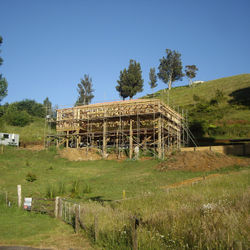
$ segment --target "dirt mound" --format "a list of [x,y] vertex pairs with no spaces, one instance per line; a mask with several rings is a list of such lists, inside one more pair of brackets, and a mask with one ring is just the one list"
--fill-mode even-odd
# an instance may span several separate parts
[[60,157],[65,158],[71,161],[75,161],[90,160],[98,160],[102,159],[102,157],[100,153],[98,153],[98,149],[89,149],[83,148],[79,149],[75,148],[65,148],[61,150],[59,150]]
[[242,158],[230,156],[209,151],[204,151],[202,152],[180,152],[170,156],[167,160],[157,165],[157,169],[162,171],[169,170],[181,170],[202,171],[208,171],[235,165],[244,166],[250,166],[250,158]]
[[[81,149],[73,148],[64,148],[64,149],[59,151],[60,156],[63,158],[65,158],[71,161],[82,161],[95,160],[99,160],[103,159],[101,150],[94,148],[89,149],[85,148],[79,148]],[[107,154],[106,157],[107,161],[108,160],[123,160],[127,157],[123,156],[122,156],[118,159],[118,155],[116,154]]]
[[22,149],[26,149],[34,151],[38,151],[46,149],[44,147],[44,143],[38,142],[27,142],[25,143],[21,142],[20,144],[20,148]]

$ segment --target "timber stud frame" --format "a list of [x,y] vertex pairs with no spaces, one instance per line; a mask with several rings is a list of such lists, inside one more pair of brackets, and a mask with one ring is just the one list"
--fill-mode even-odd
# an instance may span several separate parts
[[119,158],[122,152],[126,150],[130,159],[132,159],[136,148],[145,151],[149,150],[160,159],[164,159],[165,155],[174,149],[179,149],[181,146],[181,138],[183,117],[178,113],[163,103],[158,99],[137,99],[135,100],[121,101],[101,103],[62,109],[57,109],[57,123],[56,127],[57,133],[56,137],[57,141],[57,146],[63,145],[67,148],[72,147],[78,148],[82,147],[89,148],[99,148],[104,158],[106,158],[108,149],[111,148],[116,152]]

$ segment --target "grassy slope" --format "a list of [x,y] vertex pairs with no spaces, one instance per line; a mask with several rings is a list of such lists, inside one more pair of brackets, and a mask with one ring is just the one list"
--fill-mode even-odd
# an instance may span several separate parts
[[[44,132],[47,132],[48,130],[44,131],[45,126],[44,119],[42,118],[33,117],[34,121],[30,124],[24,127],[13,126],[5,124],[4,123],[4,128],[3,126],[2,131],[8,133],[12,133],[19,134],[20,136],[20,142],[23,143],[27,144],[28,143],[35,143],[42,144],[44,141]],[[54,133],[55,133],[55,131],[51,132]]]
[[[213,109],[212,113],[201,112],[195,115],[199,119],[207,120],[208,125],[219,125],[225,128],[225,124],[230,127],[225,131],[225,135],[219,135],[214,137],[221,138],[232,138],[249,137],[250,133],[250,110],[249,106],[250,84],[250,74],[241,74],[243,75],[238,75],[205,82],[192,87],[186,86],[173,88],[170,92],[170,106],[183,108],[183,109],[188,111],[191,118],[194,111],[195,103],[193,99],[194,94],[202,99],[208,101],[215,96],[216,90],[222,90],[226,99],[216,107],[212,107]],[[167,104],[167,91],[161,90],[152,95],[147,96],[150,97],[156,97],[161,99]],[[242,127],[245,132],[241,134],[240,128],[233,129],[232,126]],[[219,117],[216,113],[217,109],[219,114]],[[215,115],[213,118],[213,112]]]
[[[204,176],[202,172],[194,172],[175,171],[159,172],[153,168],[158,162],[154,160],[137,162],[138,161],[126,161],[122,162],[110,161],[72,162],[60,158],[54,150],[34,152],[29,150],[6,147],[0,157],[0,191],[7,190],[11,200],[16,201],[16,184],[22,184],[23,196],[44,196],[48,186],[52,184],[57,188],[60,182],[64,182],[67,190],[66,197],[70,194],[71,185],[73,180],[80,179],[88,183],[92,187],[92,192],[82,197],[89,198],[99,197],[104,200],[114,200],[122,198],[122,191],[126,190],[127,197],[139,197],[115,205],[115,209],[111,209],[108,202],[104,207],[97,203],[85,203],[86,209],[90,209],[92,213],[99,212],[100,216],[99,226],[102,231],[98,244],[103,248],[110,249],[127,249],[127,241],[120,241],[120,232],[124,232],[124,224],[129,223],[129,215],[136,213],[147,223],[141,226],[138,234],[141,249],[146,249],[149,244],[155,249],[167,249],[165,244],[170,245],[169,249],[179,249],[192,238],[191,245],[197,243],[196,238],[202,237],[202,243],[213,248],[219,239],[219,245],[223,248],[226,244],[228,234],[230,238],[229,245],[233,244],[232,240],[246,241],[246,234],[244,230],[246,223],[246,194],[247,180],[249,180],[249,167],[230,177],[213,181],[208,180],[209,185],[200,184],[198,188],[182,188],[167,194],[161,187],[169,184],[198,176]],[[0,243],[25,244],[30,240],[32,245],[36,246],[45,244],[42,242],[61,242],[65,237],[65,245],[72,234],[60,224],[52,219],[36,215],[27,218],[27,213],[2,210],[0,212],[0,233],[4,232],[0,238]],[[216,216],[204,217],[200,212],[200,208],[207,203],[223,205],[222,210],[216,211]],[[88,212],[84,218],[90,233],[93,227],[93,218],[88,216]],[[26,175],[30,172],[37,175],[37,180],[31,183],[26,181]],[[16,221],[25,226],[11,227]],[[29,226],[33,229],[31,237],[30,238],[28,231]],[[215,238],[206,240],[204,236],[211,235]],[[12,215],[13,220],[7,222],[6,218]],[[38,230],[33,230],[35,224],[39,224]],[[233,220],[233,227],[227,224]],[[61,238],[59,234],[60,230],[64,232]],[[153,194],[147,198],[143,194]],[[198,222],[203,219],[203,226]],[[221,230],[225,231],[217,237]],[[192,218],[192,224],[187,218]],[[241,210],[237,209],[240,203]],[[185,233],[191,231],[192,235]],[[175,244],[170,240],[175,239]],[[218,225],[218,217],[221,221]],[[93,235],[89,234],[90,240]]]
[[[193,95],[197,95],[205,99],[212,97],[217,89],[222,90],[229,99],[233,99],[229,95],[233,92],[240,89],[249,88],[250,86],[250,74],[243,74],[241,75],[237,75],[235,76],[222,78],[205,82],[192,87],[186,86],[180,87],[176,87],[171,89],[170,104],[174,106],[178,106],[182,107],[187,105],[194,104]],[[167,96],[162,90],[156,93],[160,97],[167,103]]]
[[[108,200],[121,199],[123,190],[126,190],[127,197],[131,197],[140,195],[145,192],[159,190],[159,187],[190,178],[203,175],[200,171],[195,173],[180,171],[171,171],[164,173],[155,170],[154,167],[157,163],[157,160],[141,161],[127,161],[121,162],[100,160],[102,161],[72,162],[65,159],[61,159],[54,151],[37,151],[21,150],[13,148],[5,148],[5,153],[0,155],[0,189],[7,189],[15,201],[16,197],[16,185],[21,183],[23,191],[26,196],[45,196],[47,188],[52,185],[57,189],[60,182],[65,183],[68,194],[74,180],[81,180],[89,184],[93,191],[85,197],[100,197]],[[31,173],[37,175],[37,180],[33,182],[26,181],[26,174]]]

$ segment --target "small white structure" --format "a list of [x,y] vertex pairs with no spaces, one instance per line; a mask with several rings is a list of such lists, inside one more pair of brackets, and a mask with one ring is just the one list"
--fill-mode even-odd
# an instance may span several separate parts
[[1,145],[6,145],[19,146],[19,135],[17,134],[1,133],[0,134],[0,145],[3,144]]
[[204,81],[198,80],[194,81],[191,83],[195,85],[196,84],[204,83]]
[[32,205],[32,198],[24,198],[24,210],[31,211]]

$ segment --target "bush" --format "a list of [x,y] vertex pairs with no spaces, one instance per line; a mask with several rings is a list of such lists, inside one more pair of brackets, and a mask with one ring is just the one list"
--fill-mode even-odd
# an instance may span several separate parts
[[26,176],[26,180],[29,182],[34,182],[36,179],[37,181],[37,179],[36,175],[32,173],[28,173]]
[[9,106],[6,113],[4,114],[4,118],[6,122],[10,125],[15,126],[19,126],[23,127],[27,125],[31,122],[32,122],[32,119],[29,114],[25,111],[20,111],[13,105],[9,105]]

